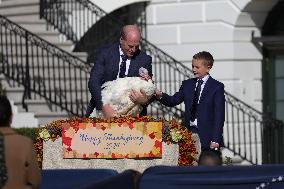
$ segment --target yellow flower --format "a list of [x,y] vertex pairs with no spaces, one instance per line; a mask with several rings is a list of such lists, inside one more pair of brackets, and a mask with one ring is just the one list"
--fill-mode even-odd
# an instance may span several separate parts
[[44,130],[43,128],[39,134],[40,138],[41,138],[46,141],[50,139],[51,136],[50,135],[47,129],[45,127]]
[[179,142],[182,138],[181,132],[179,131],[177,131],[173,129],[171,129],[170,134],[173,142]]
[[153,155],[157,155],[160,154],[160,148],[154,147],[152,150]]

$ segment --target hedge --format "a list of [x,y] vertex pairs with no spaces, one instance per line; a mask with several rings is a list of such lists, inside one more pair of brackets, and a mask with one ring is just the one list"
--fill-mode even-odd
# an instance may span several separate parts
[[35,142],[36,136],[37,131],[38,133],[38,128],[13,128],[13,130],[16,130],[14,131],[22,135],[26,136],[30,138]]

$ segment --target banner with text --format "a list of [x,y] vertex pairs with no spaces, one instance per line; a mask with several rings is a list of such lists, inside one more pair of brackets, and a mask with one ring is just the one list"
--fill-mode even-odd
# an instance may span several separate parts
[[64,123],[62,127],[63,158],[162,158],[162,122],[139,122],[129,123],[123,122],[125,123],[78,123],[80,124]]

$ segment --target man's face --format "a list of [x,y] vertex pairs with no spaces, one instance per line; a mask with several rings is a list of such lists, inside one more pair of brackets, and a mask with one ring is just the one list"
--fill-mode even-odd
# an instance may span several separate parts
[[204,76],[208,74],[211,68],[211,67],[205,65],[203,61],[204,60],[194,59],[192,61],[192,70],[195,77],[200,79],[204,77]]
[[125,38],[120,38],[120,45],[123,52],[126,56],[131,57],[132,57],[139,48],[140,42],[140,38],[138,37],[132,36],[128,36],[124,39]]

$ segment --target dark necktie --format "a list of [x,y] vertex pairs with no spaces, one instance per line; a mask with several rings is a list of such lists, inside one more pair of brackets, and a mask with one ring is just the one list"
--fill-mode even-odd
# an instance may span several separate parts
[[122,59],[122,61],[120,65],[119,74],[119,78],[124,78],[125,76],[126,66],[127,56],[123,55],[121,55]]
[[194,96],[191,108],[191,116],[190,120],[193,121],[195,120],[197,116],[196,117],[196,112],[199,98],[201,89],[201,84],[202,86],[203,81],[202,79],[198,79],[198,84],[195,90],[194,95]]

